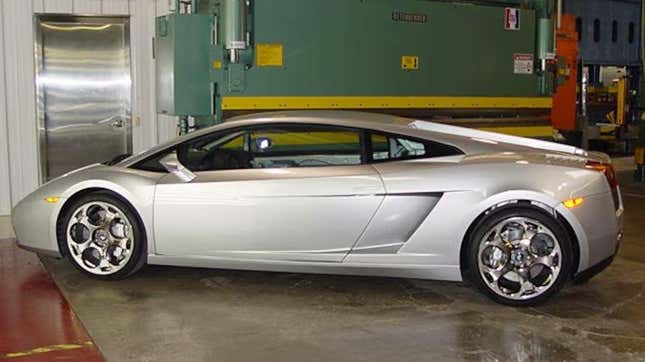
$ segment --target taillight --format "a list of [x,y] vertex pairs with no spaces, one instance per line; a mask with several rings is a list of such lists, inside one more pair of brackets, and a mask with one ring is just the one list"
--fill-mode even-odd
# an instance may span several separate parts
[[609,184],[612,189],[617,187],[618,185],[617,179],[615,173],[613,166],[610,164],[602,163],[593,161],[589,161],[585,164],[588,169],[592,169],[603,173],[605,176]]

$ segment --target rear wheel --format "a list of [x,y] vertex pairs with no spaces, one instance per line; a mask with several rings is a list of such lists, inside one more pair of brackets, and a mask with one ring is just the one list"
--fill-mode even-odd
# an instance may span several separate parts
[[570,240],[562,225],[557,220],[543,212],[527,208],[510,208],[496,212],[482,221],[472,234],[469,246],[467,276],[481,290],[492,299],[503,304],[517,306],[536,305],[546,300],[561,289],[571,274],[573,253]]
[[58,236],[61,249],[64,250],[70,261],[76,268],[89,275],[102,279],[122,279],[138,271],[145,264],[146,242],[145,235],[138,218],[130,206],[110,194],[102,193],[91,193],[75,201],[67,208],[59,223]]

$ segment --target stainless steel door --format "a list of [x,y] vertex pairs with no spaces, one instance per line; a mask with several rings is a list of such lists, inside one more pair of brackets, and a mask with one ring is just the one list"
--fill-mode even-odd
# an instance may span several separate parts
[[118,155],[131,152],[131,91],[129,22],[127,18],[52,16],[41,16],[36,19],[37,43],[36,41],[38,114],[40,124],[42,177],[47,180],[74,169],[93,163],[106,161]]

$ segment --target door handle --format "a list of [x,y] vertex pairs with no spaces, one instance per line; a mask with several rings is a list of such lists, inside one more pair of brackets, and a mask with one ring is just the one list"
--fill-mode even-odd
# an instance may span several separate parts
[[124,126],[124,121],[122,119],[118,119],[116,120],[110,124],[111,127],[118,128],[123,128]]

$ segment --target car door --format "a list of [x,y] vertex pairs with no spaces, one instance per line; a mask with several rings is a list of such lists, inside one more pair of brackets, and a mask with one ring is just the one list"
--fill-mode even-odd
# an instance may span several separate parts
[[183,182],[173,174],[163,177],[156,188],[154,209],[156,247],[159,254],[185,256],[196,255],[241,259],[273,259],[297,261],[341,261],[356,242],[383,200],[384,188],[380,177],[373,167],[363,162],[364,156],[360,131],[333,127],[282,125],[254,127],[211,136],[203,140],[190,142],[177,148],[178,159],[196,175],[191,182]]

